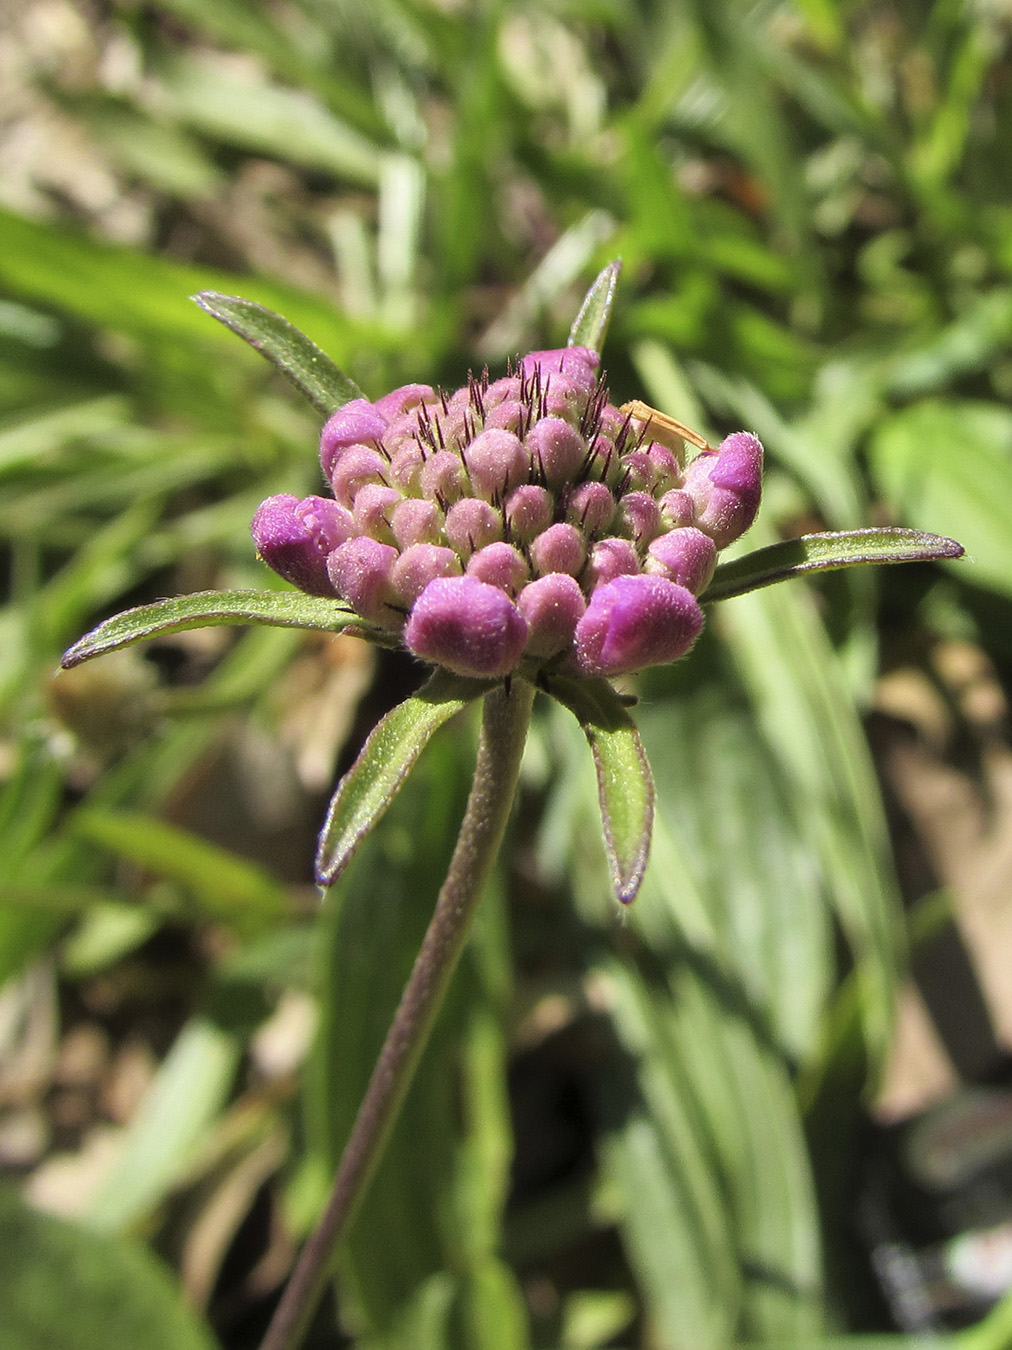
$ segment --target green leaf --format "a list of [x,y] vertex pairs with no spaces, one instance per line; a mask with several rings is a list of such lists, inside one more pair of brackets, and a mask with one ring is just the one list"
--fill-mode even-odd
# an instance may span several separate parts
[[193,1017],[181,1031],[129,1125],[121,1153],[87,1215],[88,1223],[103,1231],[123,1230],[156,1207],[182,1178],[206,1137],[211,1124],[226,1103],[242,1051],[238,1039],[205,1018]]
[[77,810],[69,821],[71,834],[91,841],[148,870],[178,882],[194,896],[206,913],[245,932],[256,932],[285,915],[289,909],[284,888],[263,868],[174,826],[140,812],[112,811],[93,808]]
[[352,768],[343,776],[332,799],[320,837],[315,867],[320,884],[330,886],[347,864],[358,845],[386,811],[433,733],[474,699],[494,688],[498,681],[474,680],[438,670],[419,693],[405,700],[384,717],[371,732]]
[[868,448],[869,467],[893,514],[917,524],[942,523],[964,540],[974,564],[964,578],[971,585],[985,586],[1007,597],[1012,591],[1012,413],[999,403],[925,400],[901,410],[880,423]]
[[356,384],[340,370],[320,348],[288,321],[260,304],[214,291],[203,291],[193,297],[196,303],[269,360],[312,404],[317,410],[327,416],[349,401],[365,397]]
[[6,1350],[97,1350],[212,1350],[213,1338],[199,1317],[186,1307],[167,1270],[142,1247],[29,1209],[9,1187],[0,1192],[0,1338]]
[[574,680],[552,678],[548,691],[569,709],[578,720],[590,744],[596,770],[603,829],[614,891],[621,903],[631,903],[640,888],[649,855],[654,809],[654,789],[651,771],[640,736],[619,695],[603,680]]
[[616,259],[607,265],[598,276],[587,294],[573,323],[568,340],[569,346],[586,346],[600,353],[605,340],[622,266],[621,260]]
[[262,625],[303,628],[337,632],[356,624],[357,618],[343,602],[290,591],[211,591],[159,601],[123,612],[103,622],[73,645],[64,655],[61,663],[64,669],[70,669],[86,660],[149,638],[194,628],[225,625]]
[[897,528],[871,528],[837,532],[827,532],[803,536],[765,547],[742,557],[718,565],[712,581],[700,599],[702,603],[730,598],[807,572],[824,571],[864,564],[888,564],[958,558],[964,554],[963,546],[952,539],[911,529]]

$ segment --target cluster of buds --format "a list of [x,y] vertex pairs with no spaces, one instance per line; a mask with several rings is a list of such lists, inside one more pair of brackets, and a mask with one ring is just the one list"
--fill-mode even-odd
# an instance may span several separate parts
[[417,657],[465,676],[496,677],[545,667],[588,676],[615,676],[679,658],[691,647],[704,622],[697,599],[712,577],[718,551],[739,537],[754,519],[761,492],[762,446],[752,434],[739,431],[685,463],[685,441],[664,431],[665,420],[641,404],[612,406],[592,349],[575,346],[527,355],[507,377],[491,382],[487,372],[450,396],[425,385],[407,385],[373,402],[358,398],[342,406],[323,427],[319,455],[334,497],[275,495],[259,506],[251,529],[259,553],[269,565],[304,592],[343,599],[372,628],[400,640]]

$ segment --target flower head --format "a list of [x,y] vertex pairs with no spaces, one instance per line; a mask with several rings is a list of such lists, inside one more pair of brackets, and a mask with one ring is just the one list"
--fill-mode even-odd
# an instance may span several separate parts
[[596,352],[585,346],[527,354],[504,378],[492,382],[486,372],[450,396],[425,385],[406,385],[373,402],[357,397],[334,413],[322,430],[319,460],[334,497],[272,497],[259,508],[251,528],[260,555],[284,577],[311,594],[340,597],[370,625],[398,638],[419,658],[469,677],[495,677],[543,667],[588,676],[614,676],[675,659],[689,650],[703,624],[698,598],[712,577],[718,551],[741,535],[756,515],[761,490],[762,448],[755,436],[741,431],[686,463],[681,441],[650,441],[648,424],[610,403]]

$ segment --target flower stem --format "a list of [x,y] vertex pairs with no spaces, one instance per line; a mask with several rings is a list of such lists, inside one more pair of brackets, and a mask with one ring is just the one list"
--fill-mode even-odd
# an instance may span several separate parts
[[328,1204],[319,1225],[305,1245],[261,1345],[261,1350],[295,1350],[301,1343],[329,1275],[334,1252],[346,1232],[377,1165],[461,953],[504,832],[514,796],[534,695],[534,686],[514,676],[507,691],[503,686],[486,695],[475,773],[455,849],[429,925],[339,1163]]

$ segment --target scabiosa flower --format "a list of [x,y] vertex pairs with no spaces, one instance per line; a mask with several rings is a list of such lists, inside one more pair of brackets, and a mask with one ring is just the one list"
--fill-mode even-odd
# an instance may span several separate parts
[[415,656],[461,675],[484,678],[548,669],[565,674],[612,677],[675,659],[689,650],[703,624],[698,598],[712,577],[718,553],[751,525],[760,500],[763,450],[757,438],[743,430],[686,462],[684,441],[673,436],[653,441],[643,405],[613,406],[593,349],[575,346],[528,354],[503,378],[491,382],[487,371],[451,395],[412,383],[377,400],[353,399],[332,415],[321,432],[320,462],[334,498],[277,496],[261,504],[251,530],[260,556],[286,579],[311,594],[340,597],[371,627],[400,640]]

